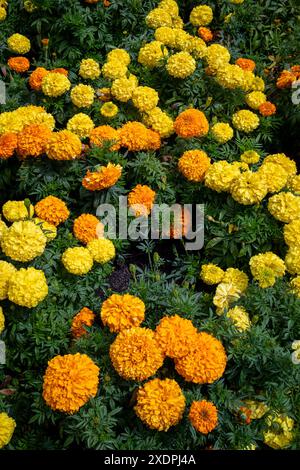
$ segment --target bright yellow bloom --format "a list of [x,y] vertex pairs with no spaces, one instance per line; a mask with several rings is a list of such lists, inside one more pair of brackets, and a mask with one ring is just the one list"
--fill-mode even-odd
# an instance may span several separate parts
[[155,34],[155,39],[160,42],[169,47],[174,48],[176,43],[176,31],[170,27],[164,27],[164,26],[156,29]]
[[[292,288],[292,292],[300,298],[300,275],[291,280],[291,284],[290,282]],[[1,286],[0,288],[1,290]]]
[[29,52],[31,47],[31,44],[29,39],[22,35],[17,33],[14,34],[8,38],[7,43],[9,49],[14,52],[18,54],[25,54]]
[[146,17],[146,23],[149,28],[156,29],[164,26],[171,27],[172,25],[172,18],[170,14],[165,10],[161,8],[154,8]]
[[1,22],[5,20],[7,16],[7,14],[6,9],[0,6],[0,20]]
[[229,309],[226,315],[227,317],[231,319],[234,324],[237,330],[241,332],[247,330],[251,325],[250,318],[249,320],[249,315],[243,307],[236,306],[233,308]]
[[252,112],[247,110],[242,110],[235,113],[232,118],[233,125],[237,130],[242,131],[246,133],[249,133],[253,131],[259,126],[260,122],[260,120],[258,116]]
[[15,271],[9,279],[8,292],[8,299],[12,302],[20,306],[31,308],[36,307],[39,303],[43,301],[48,294],[48,287],[44,271],[38,270],[32,267],[26,269],[22,268],[18,271]]
[[196,61],[188,52],[182,51],[170,56],[167,62],[166,69],[169,74],[174,77],[183,79],[188,77],[193,74],[196,68]]
[[93,259],[88,249],[83,247],[75,247],[73,248],[69,248],[63,253],[62,258],[62,262],[67,271],[72,274],[79,275],[83,275],[88,273],[92,269],[93,265]]
[[60,73],[54,72],[50,72],[42,79],[42,90],[44,94],[50,97],[57,97],[62,95],[68,91],[71,87],[71,83],[68,78],[64,75]]
[[224,160],[224,161],[213,162],[209,168],[205,176],[205,186],[218,192],[226,191],[226,192],[230,191],[233,182],[241,176],[241,165],[238,164],[238,162],[230,163]]
[[218,69],[216,76],[216,81],[223,87],[227,89],[231,89],[231,90],[243,87],[244,77],[244,72],[239,66],[230,64],[226,64]]
[[300,245],[290,246],[285,258],[285,262],[287,269],[289,273],[294,274],[300,275]]
[[4,316],[2,307],[0,305],[0,334],[4,331],[5,325],[5,318]]
[[219,122],[220,123],[217,123],[211,127],[211,131],[214,138],[218,143],[224,144],[233,138],[234,132],[231,126],[227,123],[223,123]]
[[259,175],[264,179],[267,187],[268,192],[273,193],[278,192],[286,186],[288,179],[288,174],[284,168],[280,165],[275,163],[269,162],[264,162],[259,169],[257,173]]
[[202,265],[200,275],[201,280],[206,284],[211,285],[217,284],[221,283],[225,273],[221,268],[216,265],[209,263],[211,264],[208,264]]
[[289,158],[284,154],[280,154],[273,154],[268,156],[264,159],[263,163],[274,163],[282,166],[284,170],[288,173],[288,175],[292,177],[292,176],[296,175],[297,171],[297,167],[295,161]]
[[110,61],[115,61],[120,62],[127,66],[129,65],[131,60],[130,57],[129,53],[124,49],[116,48],[109,52],[107,56],[107,61],[112,62]]
[[152,41],[141,48],[139,52],[138,58],[138,62],[147,67],[151,69],[157,67],[162,64],[164,59],[168,56],[168,51],[162,42],[158,41]]
[[213,299],[213,303],[217,308],[217,314],[223,314],[224,310],[228,309],[231,304],[236,301],[240,298],[241,291],[239,290],[237,286],[232,283],[221,282],[217,287],[215,295]]
[[281,449],[287,447],[293,439],[293,434],[294,420],[285,415],[277,415],[273,416],[268,416],[267,421],[268,428],[264,434],[264,443],[270,447],[274,449]]
[[267,405],[262,402],[251,400],[245,400],[244,402],[248,410],[249,408],[251,412],[251,420],[255,419],[259,419],[263,417],[269,409]]
[[291,176],[288,181],[287,188],[293,192],[296,195],[300,196],[300,175],[294,175],[296,176]]
[[300,219],[297,219],[284,226],[284,237],[285,243],[289,246],[300,246]]
[[114,80],[120,78],[124,78],[126,75],[128,71],[127,66],[125,63],[120,61],[116,59],[114,59],[107,62],[103,65],[102,72],[104,78]]
[[101,73],[99,64],[93,59],[83,59],[80,64],[79,74],[82,78],[87,79],[95,80],[96,79],[100,76],[100,72]]
[[16,423],[14,419],[10,417],[4,412],[0,413],[0,448],[2,448],[7,445],[10,441],[14,432],[16,425]]
[[254,280],[258,280],[260,288],[266,288],[274,285],[276,278],[284,276],[286,268],[285,267],[284,261],[275,254],[271,252],[267,252],[251,257],[249,264],[251,272],[253,276]]
[[240,177],[233,182],[230,188],[231,196],[232,194],[233,199],[240,203],[240,204],[247,205],[257,204],[261,202],[267,194],[268,187],[264,178],[262,174],[256,173],[252,173],[251,171],[247,171],[240,175]]
[[101,264],[104,264],[110,261],[115,257],[116,253],[115,247],[112,241],[108,239],[104,238],[98,238],[92,240],[88,242],[87,247],[94,261]]
[[2,211],[4,216],[8,221],[13,222],[23,220],[32,217],[34,213],[34,207],[30,204],[30,208],[27,208],[24,202],[25,201],[7,201],[2,207]]
[[105,102],[100,109],[100,111],[101,115],[107,118],[112,118],[116,116],[119,110],[118,106],[116,105],[112,102]]
[[167,138],[174,133],[174,124],[172,118],[170,117],[157,106],[143,115],[143,121],[146,125],[150,127],[155,131],[163,138]]
[[124,78],[119,78],[115,80],[114,81],[111,88],[111,93],[113,97],[119,101],[124,102],[128,102],[132,97],[133,91],[137,88],[138,84],[138,79],[133,75],[132,74],[129,78],[123,77]]
[[12,276],[16,271],[16,269],[12,264],[2,260],[0,260],[0,300],[4,300],[7,298],[8,292],[9,282]]
[[46,237],[47,241],[47,242],[52,240],[56,238],[57,234],[57,229],[55,225],[48,223],[48,222],[36,217],[32,219],[32,220],[42,231]]
[[268,202],[268,209],[271,214],[278,220],[282,222],[288,223],[294,221],[292,220],[300,219],[300,197],[296,196],[290,192],[282,192],[275,195],[270,198]]
[[1,220],[1,217],[0,220],[0,243],[1,241],[1,240],[4,234],[8,228],[4,221]]
[[74,87],[71,92],[71,100],[74,105],[78,107],[86,107],[88,108],[93,104],[94,100],[95,92],[93,88],[91,86],[87,85],[79,84]]
[[158,8],[161,8],[166,11],[170,14],[172,18],[176,18],[179,14],[179,8],[177,2],[174,0],[161,0],[159,4],[158,3]]
[[260,155],[255,151],[253,150],[249,150],[249,151],[242,152],[244,153],[240,156],[240,160],[248,164],[253,164],[258,163],[260,159]]
[[241,293],[245,292],[248,286],[249,281],[248,277],[244,272],[239,270],[240,269],[232,268],[228,268],[225,272],[222,281],[224,283],[230,283],[234,285]]
[[267,98],[265,94],[259,91],[254,91],[246,95],[245,100],[248,106],[255,110],[258,110],[261,105],[267,101]]
[[219,44],[213,44],[208,47],[207,46],[206,55],[206,60],[210,69],[215,73],[222,67],[227,63],[229,63],[230,59],[230,54],[227,48]]
[[33,221],[27,220],[29,221],[21,221],[15,222],[8,229],[2,238],[1,243],[1,249],[6,256],[16,261],[27,262],[32,260],[44,252],[46,244],[46,237],[40,227],[38,227]]
[[103,302],[100,313],[103,324],[109,327],[110,331],[115,333],[134,327],[138,327],[144,321],[145,315],[145,305],[143,301],[137,297],[127,294],[122,295],[118,294],[113,294]]
[[72,116],[67,123],[67,130],[75,134],[80,138],[82,139],[88,137],[95,126],[95,125],[91,118],[87,115],[83,113],[79,113]]
[[157,106],[159,99],[158,93],[152,88],[144,86],[139,86],[133,90],[132,99],[133,104],[138,110],[142,112],[146,112],[151,110]]
[[212,8],[206,5],[200,5],[195,7],[194,7],[190,15],[190,22],[195,26],[206,26],[212,22],[213,18],[213,13]]

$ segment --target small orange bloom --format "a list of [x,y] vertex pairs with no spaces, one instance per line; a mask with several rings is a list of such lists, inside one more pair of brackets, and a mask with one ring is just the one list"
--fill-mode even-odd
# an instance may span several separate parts
[[250,59],[240,58],[236,60],[235,64],[237,65],[241,68],[246,71],[251,71],[252,73],[255,69],[256,65],[254,61]]
[[41,67],[37,67],[31,74],[29,80],[29,84],[30,88],[36,91],[40,91],[41,90],[42,82],[43,78],[50,72],[45,69],[46,68]]
[[72,321],[71,332],[73,337],[75,338],[79,338],[82,336],[87,334],[87,329],[86,331],[85,326],[89,327],[93,325],[96,316],[95,315],[89,308],[85,307],[84,307],[79,313],[75,315]]
[[251,415],[252,413],[250,409],[246,407],[240,407],[239,411],[239,415],[243,422],[248,425],[249,424],[251,423]]
[[191,406],[189,414],[189,418],[194,428],[199,432],[203,434],[207,434],[213,430],[217,426],[218,422],[218,414],[216,406],[212,403],[205,400],[200,401],[194,401]]
[[25,57],[13,57],[8,60],[8,65],[10,69],[18,73],[23,73],[29,70],[30,64],[29,60]]
[[107,7],[111,5],[111,2],[108,0],[103,0],[103,4],[106,8]]
[[49,39],[47,38],[45,38],[41,40],[42,45],[45,47],[47,47],[49,44]]
[[52,133],[48,127],[42,124],[32,124],[25,127],[18,135],[18,143],[17,152],[21,157],[25,158],[30,156],[37,157],[45,153],[47,144],[52,135]]
[[213,35],[212,31],[208,28],[204,27],[200,27],[198,30],[198,34],[201,38],[203,40],[206,42],[209,42],[213,40]]
[[39,201],[35,206],[35,213],[39,218],[52,224],[56,226],[68,219],[70,213],[66,205],[63,201],[58,198],[54,196],[49,196]]
[[288,88],[291,86],[293,82],[297,80],[297,75],[287,70],[283,70],[277,80],[276,84],[277,88],[281,89]]
[[104,231],[103,225],[98,219],[98,218],[91,214],[82,214],[74,221],[73,230],[74,236],[80,241],[85,244],[89,243],[92,240],[98,238],[103,235]]
[[183,138],[196,137],[201,137],[207,134],[209,130],[209,125],[206,117],[203,112],[192,108],[193,109],[188,109],[178,115],[174,123],[174,128],[177,135]]
[[133,210],[135,216],[137,217],[142,216],[146,216],[150,214],[155,199],[156,193],[148,185],[142,185],[138,184],[128,195],[128,203],[129,207]]
[[110,147],[110,151],[115,151],[119,150],[120,146],[119,139],[119,134],[117,130],[108,125],[102,125],[104,126],[99,126],[93,129],[90,134],[90,140],[91,144],[92,144],[99,147],[103,147],[104,143],[110,141],[111,141],[115,144]]
[[63,68],[56,68],[50,71],[53,73],[59,73],[67,77],[68,77],[68,72],[69,74],[68,70],[67,70]]
[[18,139],[17,134],[11,133],[7,133],[0,136],[0,159],[6,160],[7,159],[13,156],[14,152],[17,147]]
[[268,101],[265,101],[267,102],[261,104],[259,107],[259,111],[262,116],[270,116],[275,114],[276,112],[276,106],[272,103]]
[[82,184],[87,190],[94,191],[106,189],[114,185],[118,181],[121,176],[122,170],[122,166],[109,163],[106,167],[102,165],[96,172],[92,172],[88,171],[82,182]]

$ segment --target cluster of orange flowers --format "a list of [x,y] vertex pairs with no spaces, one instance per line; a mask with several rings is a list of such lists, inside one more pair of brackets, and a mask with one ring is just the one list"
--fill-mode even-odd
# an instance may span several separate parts
[[279,89],[290,88],[294,82],[300,79],[300,65],[295,65],[289,70],[283,70],[277,80],[277,81],[276,85]]
[[46,69],[43,67],[38,67],[30,74],[29,81],[29,85],[31,89],[37,91],[41,91],[42,87],[42,83],[43,79],[47,74],[51,72],[54,73],[59,73],[65,75],[66,77],[68,76],[68,72],[66,69],[62,68],[57,68],[50,71]]

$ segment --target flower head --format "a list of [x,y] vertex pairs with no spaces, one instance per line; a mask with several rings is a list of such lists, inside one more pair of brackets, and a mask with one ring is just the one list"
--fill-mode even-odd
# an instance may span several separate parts
[[8,221],[13,222],[17,221],[24,220],[34,215],[34,209],[32,205],[28,207],[26,206],[24,201],[7,201],[2,207],[2,211],[4,216]]
[[12,264],[2,260],[0,260],[0,300],[4,300],[8,297],[8,292],[9,282],[13,274],[17,271],[15,267]]
[[48,287],[44,271],[38,270],[30,266],[28,269],[22,268],[18,271],[14,271],[9,279],[7,296],[10,301],[20,306],[31,308],[36,307],[39,303],[43,301],[48,294]]
[[260,158],[260,156],[256,151],[252,150],[250,150],[243,152],[244,153],[240,156],[240,160],[248,164],[254,164],[259,162]]
[[18,135],[17,153],[22,157],[25,158],[30,156],[37,157],[45,153],[47,146],[48,142],[52,136],[51,130],[44,124],[30,124],[23,129]]
[[134,89],[132,96],[132,100],[133,104],[138,110],[142,112],[146,112],[149,111],[157,106],[159,99],[158,93],[152,88],[144,86],[139,86]]
[[234,268],[228,268],[225,272],[222,281],[224,283],[230,283],[237,287],[240,292],[245,292],[248,286],[248,284],[249,280],[247,275],[242,271],[238,269]]
[[204,151],[200,150],[190,150],[183,153],[178,162],[178,166],[179,170],[187,180],[194,182],[201,182],[205,179],[205,174],[209,168],[210,164],[210,159]]
[[94,89],[90,86],[89,85],[79,84],[74,87],[71,92],[71,100],[74,105],[80,108],[83,107],[89,108],[93,103],[94,101],[94,97],[95,93]]
[[151,10],[149,14],[146,17],[146,23],[149,28],[156,29],[160,27],[171,27],[172,25],[172,18],[168,11],[162,8],[156,8],[152,10]]
[[72,274],[79,275],[83,275],[88,273],[92,269],[93,265],[93,259],[88,249],[83,247],[75,247],[73,248],[69,248],[63,253],[62,258],[62,262],[67,271]]
[[7,415],[7,413],[3,412],[1,413],[0,414],[0,448],[2,448],[7,445],[10,441],[14,432],[16,425],[16,424],[15,420]]
[[221,283],[225,273],[221,268],[216,265],[209,263],[211,264],[206,264],[202,265],[200,275],[200,277],[205,284],[212,285]]
[[22,73],[26,72],[29,68],[30,67],[30,63],[28,59],[24,57],[20,56],[22,57],[11,57],[7,62],[10,69],[18,73]]
[[96,79],[100,76],[100,72],[101,73],[99,64],[93,59],[83,59],[80,64],[79,74],[82,78],[87,79],[95,80]]
[[207,5],[200,5],[193,8],[190,15],[190,22],[195,26],[205,26],[211,23],[213,19],[213,13],[212,8]]
[[64,75],[56,72],[48,72],[42,80],[42,90],[44,94],[50,97],[57,97],[62,95],[68,91],[71,87],[71,83],[68,78]]
[[31,44],[29,39],[22,35],[18,33],[15,33],[8,38],[7,43],[9,49],[14,52],[18,54],[25,54],[29,52],[31,47]]
[[261,202],[267,194],[268,188],[264,176],[259,173],[254,173],[250,171],[246,171],[237,179],[233,181],[230,190],[233,199],[240,203],[240,204],[247,205],[257,204]]
[[160,136],[158,133],[146,128],[142,123],[133,121],[125,123],[119,131],[120,142],[122,147],[126,147],[130,151],[155,150],[161,147]]
[[128,195],[128,204],[130,208],[133,212],[136,217],[138,217],[142,215],[145,216],[149,215],[153,206],[156,194],[150,187],[146,185],[142,185],[138,184],[135,188],[132,189]]
[[271,214],[278,220],[282,222],[288,223],[300,218],[300,197],[295,195],[290,192],[280,192],[282,193],[276,194],[269,199],[268,204],[268,209]]
[[164,59],[168,56],[168,51],[166,47],[164,47],[163,43],[159,41],[153,41],[148,43],[140,49],[138,57],[138,62],[147,67],[151,69],[157,67],[162,64]]
[[184,138],[195,137],[201,137],[207,134],[209,130],[209,125],[207,120],[203,112],[196,109],[188,109],[178,115],[174,123],[174,127],[175,131],[179,136]]
[[125,63],[115,58],[110,60],[103,65],[102,72],[104,78],[112,80],[116,80],[116,79],[125,77],[128,71],[127,66]]
[[294,420],[285,415],[277,415],[272,416],[268,416],[267,420],[267,424],[268,428],[264,433],[264,443],[270,447],[274,449],[281,449],[287,447],[292,440],[293,436],[292,430],[293,431],[294,424]]
[[264,179],[268,192],[274,193],[279,191],[285,187],[287,183],[289,175],[284,168],[280,165],[269,161],[270,162],[263,162],[257,173],[259,175]]
[[80,312],[75,315],[72,320],[71,331],[73,337],[75,338],[79,338],[87,334],[87,331],[85,327],[91,327],[93,324],[96,316],[95,315],[89,308],[85,307],[80,310]]
[[231,126],[227,123],[223,123],[219,122],[212,126],[211,131],[214,138],[217,142],[223,144],[227,142],[233,138],[234,132]]
[[122,172],[122,166],[109,163],[107,166],[101,166],[96,172],[92,172],[88,171],[82,182],[83,188],[84,186],[87,190],[94,191],[98,191],[109,188],[115,185],[121,176]]
[[51,137],[48,141],[46,148],[47,157],[53,160],[73,160],[81,156],[82,148],[81,142],[78,136],[74,133],[69,130],[64,130],[52,133]]
[[81,140],[89,136],[93,129],[95,125],[91,118],[87,115],[83,113],[78,113],[68,120],[67,125],[67,130],[78,136]]
[[104,264],[110,261],[115,257],[116,253],[115,247],[112,241],[108,239],[104,238],[96,238],[87,243],[87,247],[94,261],[101,264]]
[[30,75],[29,80],[29,84],[30,88],[36,91],[41,91],[42,89],[42,83],[44,78],[49,72],[49,71],[42,67],[37,67]]
[[16,133],[9,132],[1,135],[0,136],[0,160],[5,160],[13,156],[14,153],[17,147],[18,139],[18,137]]
[[29,220],[23,221],[14,222],[8,229],[3,236],[1,240],[1,248],[5,255],[16,261],[27,262],[32,260],[44,252],[46,244],[46,237],[41,229],[32,221]]
[[289,273],[294,274],[300,275],[300,246],[298,245],[293,245],[295,246],[290,246],[286,256],[285,259],[285,264]]
[[250,59],[242,58],[238,58],[235,63],[237,65],[244,70],[247,71],[253,72],[255,69],[256,65],[254,61]]
[[199,34],[200,38],[206,42],[209,42],[213,40],[213,35],[212,31],[208,28],[204,27],[199,27],[198,32],[198,36]]
[[251,257],[249,264],[250,265],[250,269],[254,279],[258,281],[261,288],[266,288],[272,286],[275,282],[277,277],[282,277],[285,273],[285,266],[284,261],[275,254],[271,252],[267,252]]
[[129,53],[124,49],[117,48],[112,50],[108,53],[107,58],[108,62],[115,61],[119,62],[127,66],[129,65],[131,60],[130,57]]
[[235,113],[232,118],[233,125],[237,130],[242,131],[246,133],[249,133],[253,131],[259,126],[260,122],[259,118],[257,115],[250,111],[246,110],[242,110]]
[[107,118],[112,118],[116,116],[119,110],[117,104],[116,106],[112,101],[104,103],[101,107],[100,110],[101,115]]
[[61,223],[65,222],[69,216],[70,213],[65,203],[60,199],[54,196],[47,196],[47,197],[38,202],[35,207],[35,212],[38,217],[43,220],[48,222],[53,225],[57,226]]
[[76,218],[73,225],[73,232],[75,237],[82,243],[86,244],[93,240],[98,238],[103,235],[104,229],[103,225],[101,223],[98,218],[91,214],[83,214]]
[[241,332],[247,330],[251,325],[250,318],[249,320],[249,315],[243,307],[236,306],[233,308],[229,309],[226,315],[227,317],[231,319],[233,323],[237,330]]
[[197,331],[190,320],[181,317],[177,315],[169,317],[163,317],[156,328],[155,335],[156,340],[166,356],[177,359],[182,357],[189,353],[194,346],[198,338]]
[[90,143],[96,146],[101,148],[107,142],[112,142],[113,145],[110,147],[110,151],[115,151],[119,150],[120,146],[119,139],[119,132],[110,126],[108,125],[102,125],[104,126],[99,126],[93,129],[90,133]]
[[272,103],[268,101],[266,101],[260,105],[258,109],[261,115],[265,117],[274,115],[275,114],[277,109],[275,105]]
[[199,401],[193,401],[189,413],[189,419],[194,428],[199,432],[203,434],[207,434],[214,430],[218,423],[218,412],[216,406],[212,403],[205,400]]
[[186,51],[181,51],[170,56],[167,62],[166,69],[169,74],[173,77],[183,79],[188,77],[193,74],[196,68],[196,62],[194,58]]
[[137,88],[138,84],[138,80],[136,76],[130,74],[129,78],[124,77],[114,80],[111,89],[111,93],[113,97],[119,101],[124,102],[128,102],[132,97],[134,90]]
[[103,302],[100,313],[103,324],[109,327],[110,331],[115,333],[134,327],[139,327],[145,317],[145,305],[143,301],[137,297],[127,294],[122,295],[118,294],[113,294]]
[[213,299],[213,303],[217,308],[217,313],[220,314],[224,313],[224,310],[228,309],[231,304],[240,298],[241,291],[235,284],[222,282],[217,287],[215,295]]
[[223,160],[212,163],[205,175],[205,186],[206,186],[215,191],[220,192],[225,191],[229,192],[233,182],[240,177],[241,173],[241,165],[237,162],[230,163],[224,160]]
[[174,132],[174,127],[172,118],[166,113],[162,111],[159,107],[155,107],[143,115],[143,121],[146,125],[150,127],[159,134],[161,138],[167,138],[171,136]]

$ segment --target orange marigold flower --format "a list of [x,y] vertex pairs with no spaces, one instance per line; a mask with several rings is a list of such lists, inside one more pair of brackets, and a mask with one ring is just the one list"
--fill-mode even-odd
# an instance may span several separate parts
[[155,149],[158,147],[158,137],[159,139],[159,147],[160,145],[160,139],[158,133],[156,136],[151,132],[142,123],[133,121],[134,122],[127,122],[119,131],[120,142],[122,147],[127,147],[129,151],[134,151],[151,150],[154,145]]
[[265,116],[270,116],[275,114],[276,112],[276,106],[272,103],[268,101],[267,101],[263,103],[258,108],[261,115],[267,117]]
[[80,409],[91,398],[96,396],[98,388],[99,378],[99,368],[87,355],[78,353],[74,355],[70,354],[62,356],[59,355],[50,360],[44,376],[43,389],[43,397],[45,401],[52,409],[72,414]]
[[46,151],[48,158],[55,160],[73,160],[81,156],[82,149],[82,145],[80,140],[78,136],[72,132],[67,130],[63,130],[58,132],[53,132],[52,135],[47,144]]
[[68,70],[67,70],[63,68],[56,68],[50,71],[53,73],[59,73],[67,77],[68,77],[68,73],[69,74]]
[[47,144],[52,135],[51,131],[48,127],[43,124],[32,124],[23,128],[23,129],[18,135],[18,141],[17,152],[21,157],[25,158],[30,156],[37,157],[45,153]]
[[8,60],[8,65],[10,69],[18,73],[22,73],[27,72],[30,66],[30,61],[25,57],[13,57]]
[[159,133],[151,129],[147,129],[147,142],[146,149],[148,150],[152,150],[154,151],[159,149],[161,145],[161,138]]
[[150,329],[138,327],[134,327],[120,332],[110,348],[110,357],[114,367],[120,376],[127,380],[132,380],[141,381],[146,379],[155,374],[162,365],[163,364],[164,356],[156,341],[154,332]]
[[82,243],[86,244],[94,239],[102,237],[104,233],[104,227],[102,223],[98,219],[98,218],[91,214],[83,214],[76,218],[73,225],[73,232],[75,237]]
[[179,359],[175,359],[175,364],[177,372],[184,377],[186,381],[201,384],[208,383],[212,383],[223,375],[226,365],[227,358],[225,350],[221,342],[209,334],[201,331],[198,335],[196,346],[189,354]]
[[99,147],[103,147],[104,143],[109,141],[113,142],[113,144],[110,148],[109,150],[114,151],[115,151],[119,150],[120,146],[119,139],[119,132],[110,126],[108,125],[103,125],[101,126],[96,127],[91,131],[90,136],[90,140],[91,144],[92,144]]
[[82,336],[87,334],[87,329],[86,331],[85,326],[89,327],[93,325],[96,316],[95,315],[89,308],[85,307],[80,310],[80,312],[75,315],[72,321],[71,330],[72,335],[74,338],[78,338]]
[[205,400],[199,401],[193,401],[190,409],[189,416],[190,421],[193,427],[199,432],[203,434],[207,434],[213,430],[217,426],[218,422],[218,414],[216,406],[212,403]]
[[137,415],[149,428],[158,430],[159,431],[167,431],[172,426],[176,425],[182,417],[185,409],[185,398],[180,387],[176,381],[168,378],[163,380],[157,378],[148,382],[142,387],[139,388],[137,395],[137,404],[134,409]]
[[291,86],[293,82],[297,80],[297,76],[293,73],[292,72],[287,70],[283,70],[277,80],[276,84],[277,88],[281,89],[288,88]]
[[88,190],[93,191],[97,191],[109,188],[116,184],[121,176],[122,172],[122,168],[118,163],[117,165],[110,163],[106,166],[101,166],[96,172],[92,172],[88,171],[86,175],[82,181],[82,185]]
[[134,213],[136,217],[149,215],[153,206],[156,194],[150,187],[146,185],[142,185],[138,184],[128,195],[128,204],[130,208]]
[[42,85],[42,81],[45,76],[49,73],[49,71],[42,67],[37,67],[31,74],[29,80],[29,84],[30,88],[36,91],[41,91]]
[[174,128],[177,135],[184,138],[195,137],[201,137],[207,134],[209,130],[209,125],[207,120],[203,112],[196,109],[187,109],[187,110],[179,114],[174,123]]
[[204,27],[199,27],[198,31],[198,35],[206,42],[209,42],[213,40],[213,35],[212,31],[208,28]]
[[179,170],[187,180],[194,182],[202,182],[204,179],[206,173],[210,166],[210,159],[204,151],[200,150],[191,150],[184,152],[178,162],[178,166]]
[[255,70],[256,66],[255,62],[252,60],[250,59],[240,58],[236,60],[235,64],[237,65],[244,70],[247,71],[253,72]]
[[113,294],[103,302],[101,309],[101,318],[104,325],[108,326],[111,332],[119,332],[132,327],[138,327],[143,321],[145,317],[145,305],[143,301],[137,297],[127,294],[122,295],[118,294]]
[[13,156],[14,152],[15,151],[17,147],[18,139],[17,134],[9,132],[0,136],[0,159],[6,160],[7,159]]
[[197,330],[190,320],[181,317],[177,315],[169,317],[163,317],[155,330],[155,337],[158,344],[165,354],[167,356],[173,358],[180,358],[188,354],[193,347],[195,347],[195,343],[198,338]]
[[35,214],[41,219],[48,222],[53,225],[57,226],[61,223],[66,221],[70,213],[64,201],[54,196],[47,196],[47,197],[38,202],[35,206]]

